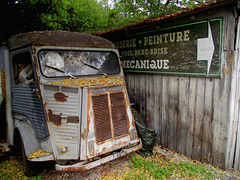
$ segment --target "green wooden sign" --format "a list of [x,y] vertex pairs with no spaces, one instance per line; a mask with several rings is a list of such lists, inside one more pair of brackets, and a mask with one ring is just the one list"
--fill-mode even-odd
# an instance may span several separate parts
[[213,19],[187,24],[161,29],[129,35],[124,38],[123,36],[121,40],[115,40],[115,44],[119,49],[121,57],[123,55],[124,62],[123,67],[126,72],[160,73],[169,74],[176,74],[195,75],[216,77],[220,76],[221,58],[221,39],[222,19]]

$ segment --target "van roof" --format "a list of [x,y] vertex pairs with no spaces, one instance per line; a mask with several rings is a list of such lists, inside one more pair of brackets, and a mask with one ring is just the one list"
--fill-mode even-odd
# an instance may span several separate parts
[[115,48],[115,45],[111,42],[110,41],[97,36],[95,36],[88,34],[76,32],[60,31],[34,31],[36,32],[32,32],[17,34],[12,36],[8,41],[8,45],[10,50],[16,49],[17,48],[26,46],[31,45],[53,46],[58,46],[77,47],[82,47],[103,48]]

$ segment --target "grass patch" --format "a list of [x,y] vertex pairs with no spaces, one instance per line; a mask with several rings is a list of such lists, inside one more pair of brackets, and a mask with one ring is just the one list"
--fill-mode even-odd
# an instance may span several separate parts
[[22,162],[19,162],[15,159],[11,159],[9,160],[8,160],[0,164],[0,179],[28,179],[24,176],[23,172],[22,167]]
[[130,165],[130,169],[124,173],[120,179],[130,179],[128,180],[134,179],[138,180],[159,179],[184,178],[185,179],[211,179],[215,178],[215,174],[209,169],[208,168],[201,165],[187,162],[180,162],[174,161],[169,158],[159,156],[148,158],[144,158],[136,154],[132,156],[132,162]]

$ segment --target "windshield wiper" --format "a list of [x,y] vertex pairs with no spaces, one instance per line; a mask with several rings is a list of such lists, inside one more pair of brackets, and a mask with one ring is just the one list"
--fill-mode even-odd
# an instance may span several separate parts
[[100,72],[105,76],[109,76],[107,74],[98,68],[89,64],[88,64],[84,62],[83,63],[83,64],[89,67],[99,71]]
[[67,73],[61,69],[53,66],[45,65],[47,67],[55,70],[63,73],[66,74],[72,78],[77,78],[69,73]]
[[61,69],[53,66],[45,65],[46,67],[56,70],[60,72],[64,73],[66,72]]

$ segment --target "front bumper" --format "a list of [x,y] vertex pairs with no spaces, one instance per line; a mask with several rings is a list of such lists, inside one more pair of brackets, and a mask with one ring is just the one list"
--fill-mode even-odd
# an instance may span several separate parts
[[120,152],[114,153],[112,154],[97,160],[89,162],[86,161],[77,163],[72,165],[61,165],[57,164],[55,165],[55,169],[59,171],[83,171],[91,169],[98,166],[116,159],[126,155],[130,153],[138,150],[142,148],[142,145],[140,141],[140,144],[127,148],[122,149]]

